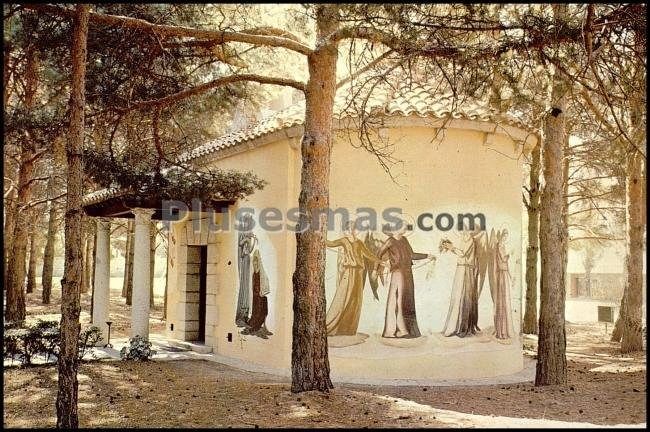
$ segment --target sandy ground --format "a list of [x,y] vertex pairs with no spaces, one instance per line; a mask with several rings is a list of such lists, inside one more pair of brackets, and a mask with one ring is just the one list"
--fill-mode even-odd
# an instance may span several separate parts
[[[82,364],[79,375],[79,411],[81,426],[88,427],[248,427],[413,427],[470,426],[486,427],[567,426],[553,421],[577,422],[572,426],[580,426],[584,423],[599,425],[640,424],[646,421],[645,352],[624,356],[618,353],[616,344],[609,342],[603,324],[567,324],[568,385],[538,388],[529,383],[501,385],[449,387],[410,387],[339,385],[328,394],[310,392],[297,395],[291,393],[288,379],[259,373],[242,371],[222,364],[200,360],[158,361],[143,363],[105,361]],[[55,366],[39,366],[24,369],[10,368],[4,372],[4,412],[3,423],[5,427],[54,427],[57,371]],[[111,316],[116,323],[111,335],[128,336],[130,309],[120,296],[121,280],[115,277],[112,281]],[[32,318],[46,313],[48,318],[57,318],[59,294],[55,291],[52,306],[39,305],[40,292],[28,295],[28,311]],[[163,279],[156,283],[156,305],[152,311],[151,333],[161,333],[164,323],[161,319]],[[85,293],[82,297],[82,322],[87,323],[90,296]],[[524,343],[527,355],[535,356],[536,339],[528,336]]]
[[[360,427],[511,426],[559,426],[551,420],[587,423],[599,425],[636,424],[645,422],[646,379],[644,353],[624,357],[615,353],[615,345],[606,341],[603,328],[591,325],[568,325],[569,385],[536,389],[532,384],[449,387],[404,387],[339,385],[328,394],[310,392],[298,395],[290,393],[287,379],[259,373],[246,372],[213,362],[192,360],[141,363],[121,362],[99,362],[82,364],[80,371],[79,413],[81,425],[87,427],[139,427],[144,426],[169,427],[246,427],[339,427],[343,426]],[[56,368],[51,365],[24,369],[6,369],[4,377],[4,425],[10,427],[51,427],[55,424]]]
[[[113,323],[111,327],[111,337],[126,337],[130,336],[131,307],[126,304],[126,300],[121,295],[122,283],[123,279],[119,277],[111,277],[111,286],[109,315]],[[35,321],[37,319],[60,320],[60,306],[61,296],[60,283],[57,287],[58,280],[54,279],[51,297],[51,303],[47,305],[42,304],[42,292],[40,288],[40,278],[36,279],[37,289],[32,293],[26,294],[27,322]],[[164,277],[156,277],[154,281],[154,306],[150,311],[150,333],[163,333],[165,324],[162,319],[164,299],[164,289],[165,281]],[[91,292],[81,294],[81,313],[80,318],[83,328],[90,324]]]

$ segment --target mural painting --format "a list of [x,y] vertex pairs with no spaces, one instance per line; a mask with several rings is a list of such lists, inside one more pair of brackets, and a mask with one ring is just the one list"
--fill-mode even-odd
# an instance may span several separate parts
[[[327,247],[338,251],[335,293],[328,303],[327,320],[327,332],[331,346],[337,348],[363,343],[370,336],[357,332],[362,311],[363,293],[367,281],[372,291],[372,298],[377,301],[385,294],[385,313],[382,324],[379,318],[374,319],[378,341],[387,345],[400,347],[419,346],[415,344],[399,344],[395,342],[402,339],[423,340],[427,337],[421,330],[416,311],[419,288],[414,281],[413,270],[432,263],[425,279],[429,280],[435,268],[436,255],[414,251],[408,239],[413,234],[412,225],[405,219],[399,227],[384,225],[381,232],[386,236],[383,241],[370,231],[365,233],[365,241],[360,241],[354,222],[345,223],[344,237],[327,241]],[[455,269],[441,269],[453,272],[450,297],[444,324],[440,330],[433,329],[427,333],[442,336],[442,340],[453,337],[463,339],[475,336],[481,336],[477,341],[485,342],[491,340],[507,344],[514,335],[510,294],[512,279],[509,269],[510,254],[506,252],[507,248],[508,231],[505,227],[497,231],[492,229],[489,236],[485,230],[464,228],[456,244],[444,237],[438,247],[440,254],[452,254],[456,256]],[[493,329],[486,334],[479,326],[479,301],[487,278],[493,307]],[[344,342],[341,336],[350,337],[357,336]],[[443,291],[433,286],[433,293]]]
[[[508,236],[508,230],[504,228],[496,233],[494,250],[492,263],[494,268],[490,272],[490,283],[492,298],[495,307],[494,318],[494,329],[496,338],[500,340],[510,339],[513,334],[513,330],[510,293],[512,278],[509,269],[509,260],[510,254],[506,254],[506,248]],[[492,231],[491,240],[494,233]]]
[[451,252],[459,256],[453,284],[451,299],[446,321],[442,332],[446,337],[455,336],[463,338],[481,331],[477,324],[478,320],[478,299],[481,294],[487,272],[492,300],[494,307],[494,324],[493,335],[498,339],[502,340],[509,339],[513,333],[512,326],[510,291],[510,285],[511,277],[508,264],[509,256],[505,251],[508,233],[506,228],[496,232],[492,229],[488,240],[486,231],[462,231],[462,248],[455,247],[449,239],[443,239],[440,244],[441,253]]
[[387,338],[416,338],[421,336],[417,321],[415,306],[414,285],[412,270],[413,261],[422,259],[433,258],[430,254],[414,253],[406,236],[412,232],[406,223],[402,223],[398,230],[386,225],[383,230],[388,237],[382,246],[378,254],[379,259],[389,259],[390,279],[387,297],[385,322],[382,337]]
[[485,233],[481,231],[462,231],[462,243],[461,248],[455,247],[450,240],[444,239],[441,243],[441,252],[452,252],[458,256],[457,265],[454,277],[450,304],[445,324],[442,333],[446,336],[454,336],[463,337],[476,334],[482,330],[478,327],[478,300],[484,279],[484,273],[480,274],[487,266],[485,247]]
[[[375,254],[370,251],[364,242],[356,237],[356,229],[354,221],[347,221],[344,225],[344,236],[335,240],[326,240],[326,246],[339,249],[337,268],[336,291],[326,314],[326,324],[328,336],[344,335],[351,336],[356,334],[360,316],[363,296],[362,294],[367,274],[366,260],[375,264],[381,263]],[[373,291],[377,300],[378,300],[377,291]]]
[[266,339],[273,333],[267,329],[265,322],[269,311],[267,296],[270,292],[269,280],[261,258],[258,239],[251,229],[253,225],[252,215],[248,214],[241,217],[241,230],[238,235],[238,266],[239,286],[235,319],[235,325],[243,328],[240,334],[251,335]]
[[238,261],[239,287],[236,314],[235,322],[238,327],[242,327],[246,326],[249,319],[250,304],[251,280],[251,255],[257,243],[257,239],[250,229],[252,226],[252,216],[247,214],[242,219],[242,228],[238,235]]
[[247,322],[246,328],[242,330],[241,334],[248,334],[257,336],[266,339],[273,334],[266,327],[265,321],[268,314],[268,303],[267,296],[270,292],[269,280],[261,260],[260,252],[257,248],[253,253],[252,258],[252,265],[253,269],[252,278],[252,310],[250,318]]

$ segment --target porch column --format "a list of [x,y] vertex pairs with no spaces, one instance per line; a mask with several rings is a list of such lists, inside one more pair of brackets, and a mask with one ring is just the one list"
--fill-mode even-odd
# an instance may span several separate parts
[[132,211],[135,216],[133,273],[132,314],[131,338],[139,335],[148,340],[149,332],[150,288],[150,238],[151,216],[155,213],[153,209],[134,208]]
[[110,219],[104,218],[96,218],[97,232],[97,236],[95,256],[94,281],[93,292],[93,302],[92,306],[93,316],[92,325],[98,327],[101,331],[102,338],[98,341],[97,345],[102,345],[106,344],[108,333],[108,326],[106,323],[109,318],[110,290]]

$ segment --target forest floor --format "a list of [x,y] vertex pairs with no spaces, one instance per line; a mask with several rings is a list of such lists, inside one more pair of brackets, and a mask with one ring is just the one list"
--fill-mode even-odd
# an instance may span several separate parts
[[[623,356],[618,353],[617,344],[609,342],[603,324],[575,324],[567,323],[568,385],[536,388],[531,383],[450,387],[380,386],[339,384],[328,394],[314,392],[292,395],[288,378],[244,371],[217,363],[203,360],[156,361],[143,363],[104,361],[81,364],[79,374],[79,408],[80,426],[87,427],[247,427],[440,427],[444,426],[485,427],[577,427],[593,425],[640,425],[646,422],[646,362],[645,351]],[[4,427],[53,427],[56,420],[54,406],[56,395],[57,368],[50,366],[4,369]],[[117,295],[111,306],[111,315],[124,315],[125,322],[117,326],[119,337],[128,333],[128,307],[119,305],[125,301]],[[526,355],[534,356],[536,340],[527,336],[525,343]],[[158,298],[152,315],[161,314],[162,298]],[[56,306],[35,312],[56,314]],[[152,319],[152,326],[160,319]]]
[[[110,288],[111,286],[109,316],[112,322],[111,329],[111,339],[115,337],[129,337],[131,317],[131,307],[126,304],[126,299],[121,296],[122,277],[111,277]],[[60,321],[61,290],[53,287],[58,281],[54,279],[50,304],[43,305],[41,299],[40,278],[36,278],[37,291],[26,295],[27,323],[33,322],[39,319]],[[165,324],[163,319],[164,289],[165,281],[164,277],[155,277],[154,282],[154,305],[150,310],[150,333],[163,333]],[[81,312],[80,318],[82,329],[91,324],[90,323],[91,292],[81,294],[80,301]]]

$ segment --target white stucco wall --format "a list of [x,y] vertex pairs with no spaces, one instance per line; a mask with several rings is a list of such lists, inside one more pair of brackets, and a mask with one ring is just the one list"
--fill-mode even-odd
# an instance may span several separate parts
[[[453,241],[460,239],[457,230],[442,232],[436,229],[426,232],[417,229],[408,239],[416,252],[434,253],[438,258],[430,278],[426,277],[430,265],[414,269],[415,295],[418,323],[425,342],[410,348],[381,345],[374,339],[353,347],[329,348],[333,376],[342,377],[362,374],[370,378],[469,378],[501,375],[516,372],[523,367],[521,344],[518,337],[521,315],[521,222],[522,146],[503,133],[486,135],[485,131],[448,129],[434,141],[436,129],[412,121],[409,125],[380,131],[380,136],[394,145],[393,158],[403,161],[390,170],[398,182],[393,182],[371,154],[352,145],[347,137],[339,136],[333,144],[330,183],[330,208],[344,207],[353,211],[360,207],[372,207],[380,213],[385,207],[400,207],[414,218],[425,212],[434,214],[482,213],[486,216],[487,230],[509,228],[510,267],[512,275],[512,312],[516,337],[508,344],[497,343],[487,335],[475,339],[445,338],[440,336],[449,305],[456,258],[448,254],[439,255],[438,244],[443,236]],[[214,307],[207,308],[210,331],[206,331],[206,344],[212,344],[216,354],[289,372],[291,352],[292,278],[295,260],[295,234],[289,231],[267,232],[257,228],[253,231],[259,240],[260,254],[271,284],[267,326],[274,334],[267,339],[241,335],[234,323],[238,288],[236,230],[209,236],[208,263],[208,294],[214,292]],[[228,169],[251,170],[270,183],[231,209],[231,219],[238,208],[250,207],[258,211],[265,207],[278,207],[286,216],[286,210],[298,204],[301,159],[298,137],[283,139],[209,162],[210,166]],[[382,331],[385,313],[386,288],[379,287],[380,301],[376,301],[366,285],[358,331],[373,336]],[[174,304],[180,303],[184,277],[182,264],[170,271],[168,324],[179,319],[180,313],[174,312]],[[479,326],[488,333],[493,321],[493,308],[487,280],[479,301]],[[335,290],[336,252],[328,249],[326,271],[326,298],[330,301]],[[170,257],[182,261],[184,243],[170,243]],[[330,239],[341,237],[340,224],[336,222],[336,228],[327,234]],[[184,223],[176,223],[172,231],[182,237]],[[492,130],[493,126],[469,122],[475,129]],[[227,342],[226,334],[233,333],[233,342]],[[168,331],[168,335],[178,338],[180,333]]]

